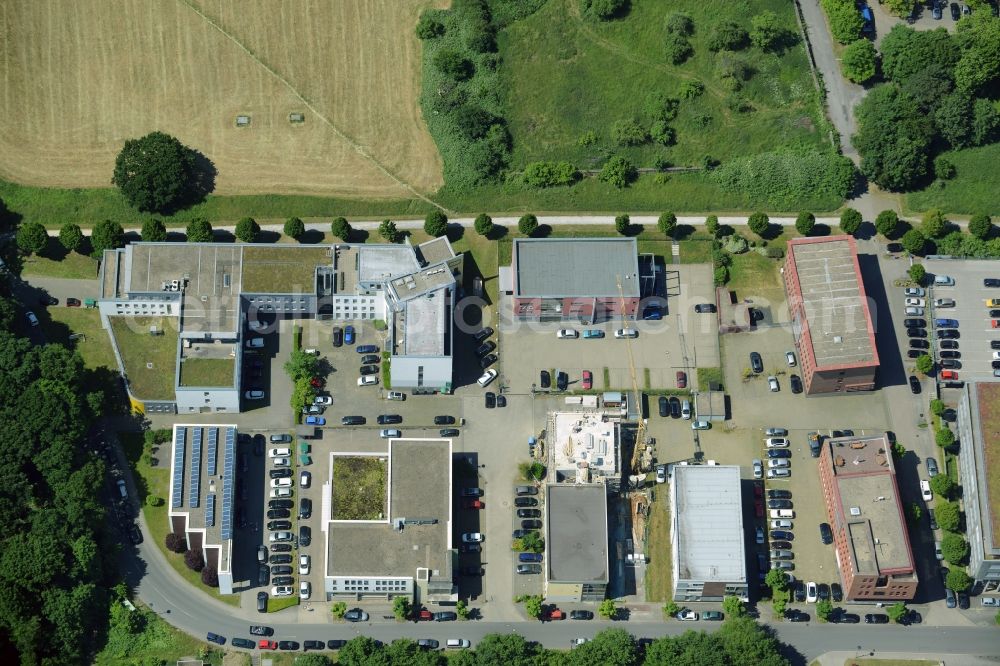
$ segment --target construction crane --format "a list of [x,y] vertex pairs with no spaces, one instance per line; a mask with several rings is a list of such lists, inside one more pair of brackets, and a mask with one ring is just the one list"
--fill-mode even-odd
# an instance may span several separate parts
[[[631,463],[631,472],[636,473],[641,472],[641,454],[645,441],[645,423],[641,411],[641,404],[637,404],[639,416]],[[626,336],[625,339],[634,399],[640,400],[639,387],[631,344],[631,338]],[[615,275],[620,298],[620,311],[623,329],[628,329],[626,317],[626,304],[620,275]]]

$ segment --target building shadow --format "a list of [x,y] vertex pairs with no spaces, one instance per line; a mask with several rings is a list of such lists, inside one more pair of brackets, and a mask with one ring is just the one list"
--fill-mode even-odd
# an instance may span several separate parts
[[907,378],[902,353],[897,343],[890,306],[877,256],[872,254],[858,254],[859,265],[868,299],[868,303],[875,335],[876,347],[879,358],[878,383],[880,387],[906,384]]

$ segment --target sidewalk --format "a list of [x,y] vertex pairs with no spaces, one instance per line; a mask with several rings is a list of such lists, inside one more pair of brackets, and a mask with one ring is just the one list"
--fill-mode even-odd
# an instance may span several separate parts
[[[862,660],[912,660],[919,663],[936,662],[942,665],[953,666],[981,666],[997,663],[993,660],[985,658],[965,655],[916,653],[917,654],[870,651],[840,651],[826,653],[817,658],[814,663],[823,666],[842,666],[853,663],[855,658]],[[860,665],[866,661],[858,661]]]

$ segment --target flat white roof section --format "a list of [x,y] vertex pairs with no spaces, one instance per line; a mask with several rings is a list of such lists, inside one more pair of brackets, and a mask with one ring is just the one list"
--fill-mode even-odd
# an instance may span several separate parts
[[679,579],[712,582],[737,582],[746,580],[746,559],[740,484],[740,468],[736,466],[674,465],[672,469],[671,496],[674,548],[676,555],[675,567]]

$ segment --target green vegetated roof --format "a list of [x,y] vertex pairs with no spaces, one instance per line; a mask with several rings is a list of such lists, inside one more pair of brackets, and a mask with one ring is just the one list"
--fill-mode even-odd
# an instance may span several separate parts
[[[144,400],[171,400],[175,398],[174,383],[178,336],[175,317],[140,317],[116,316],[110,318],[114,341],[123,362],[130,390],[136,398]],[[150,330],[155,326],[155,334]]]

